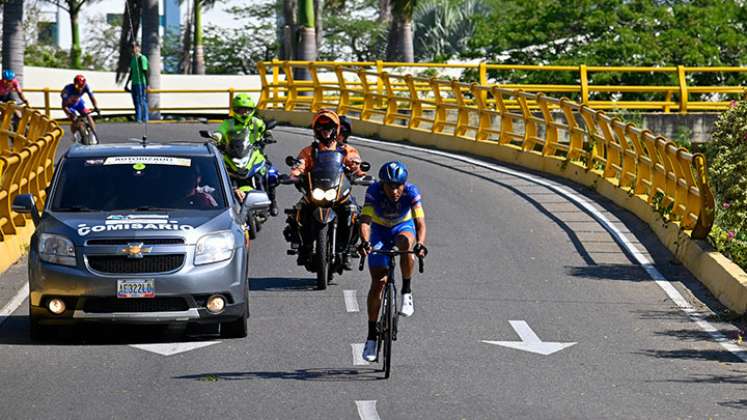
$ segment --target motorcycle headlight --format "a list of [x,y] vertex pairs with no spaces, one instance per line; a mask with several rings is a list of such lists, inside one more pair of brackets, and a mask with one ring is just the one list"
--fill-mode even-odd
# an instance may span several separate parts
[[39,237],[38,248],[38,252],[41,260],[46,262],[70,266],[76,266],[76,257],[74,244],[70,240],[63,236],[59,235],[42,233]]
[[331,190],[327,190],[324,194],[324,198],[328,201],[333,201],[336,199],[337,195],[337,190],[335,189],[329,189]]
[[200,265],[218,262],[227,260],[232,257],[235,245],[234,236],[230,231],[224,231],[206,235],[199,239],[195,248],[195,254],[194,265]]
[[325,197],[325,193],[322,189],[318,188],[314,188],[311,193],[312,199],[316,200],[317,201],[322,201]]

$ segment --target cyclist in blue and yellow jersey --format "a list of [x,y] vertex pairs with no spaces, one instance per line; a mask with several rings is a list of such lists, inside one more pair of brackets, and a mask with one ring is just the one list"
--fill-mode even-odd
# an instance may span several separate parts
[[[419,256],[424,257],[428,251],[425,246],[426,234],[425,217],[419,190],[416,185],[407,182],[408,172],[406,165],[398,160],[384,163],[379,172],[379,181],[368,187],[360,221],[360,231],[361,243],[359,250],[361,256],[366,256],[374,249],[381,249],[388,244],[394,243],[399,250],[412,250]],[[375,361],[377,354],[376,325],[383,292],[386,282],[388,257],[373,253],[369,258],[369,268],[372,280],[367,302],[368,312],[368,336],[363,352],[363,358],[370,362]],[[403,280],[401,316],[410,317],[414,311],[411,284],[415,254],[401,255],[400,264]]]
[[[83,96],[87,94],[91,100],[95,112],[100,113],[96,100],[84,76],[79,74],[74,77],[73,83],[65,86],[61,92],[62,108],[65,113],[72,123],[74,121],[76,112],[83,116],[85,116],[91,128],[95,131],[95,124],[90,115],[91,111],[86,106]],[[73,131],[77,130],[74,124],[70,127]]]

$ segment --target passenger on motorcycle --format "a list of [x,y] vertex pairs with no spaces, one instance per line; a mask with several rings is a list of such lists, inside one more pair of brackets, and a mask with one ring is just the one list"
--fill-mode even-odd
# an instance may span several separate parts
[[[251,146],[256,146],[264,158],[267,168],[272,166],[263,150],[264,144],[270,144],[275,142],[270,131],[267,130],[264,121],[256,115],[256,106],[249,94],[241,93],[235,96],[232,101],[233,116],[223,121],[216,132],[211,133],[211,137],[215,140],[218,147],[230,159],[224,159],[230,172],[240,170],[231,158],[245,158],[244,153]],[[271,201],[270,214],[275,217],[278,213],[274,184],[265,181],[268,185],[264,186]],[[240,188],[235,191],[238,198],[243,201],[245,192]],[[267,170],[261,168],[263,179]]]
[[[405,164],[399,161],[392,161],[384,164],[379,171],[379,181],[368,187],[360,222],[360,233],[361,243],[358,248],[361,256],[365,256],[375,249],[381,249],[387,244],[394,243],[399,250],[413,250],[419,256],[424,257],[428,251],[425,246],[426,236],[426,226],[424,212],[418,187],[407,182],[408,170]],[[369,362],[375,361],[377,354],[376,325],[388,269],[388,257],[373,253],[368,258],[371,282],[367,303],[368,313],[368,334],[362,357]],[[414,313],[411,284],[415,256],[411,253],[400,256],[400,265],[402,276],[402,300],[401,315],[408,317]]]
[[95,124],[90,115],[91,111],[87,109],[83,97],[84,93],[88,95],[94,107],[94,111],[100,114],[97,102],[84,76],[79,74],[74,77],[73,83],[65,86],[61,92],[62,108],[65,113],[72,123],[71,128],[73,133],[78,130],[75,124],[74,125],[76,112],[86,118],[89,125],[95,133]]
[[[311,126],[314,134],[314,140],[312,144],[302,149],[298,156],[298,162],[290,171],[290,180],[297,183],[300,176],[306,174],[312,170],[316,153],[323,151],[332,151],[336,150],[343,154],[343,164],[346,168],[346,172],[352,177],[357,178],[367,175],[360,167],[361,161],[359,153],[354,147],[339,141],[341,133],[341,119],[334,111],[323,109],[314,115]],[[354,224],[358,217],[359,208],[352,195],[351,200],[334,208],[340,220],[351,220],[350,224],[341,224],[337,232],[337,238],[338,250],[347,250],[357,242],[357,233]],[[289,216],[286,236],[291,242],[291,248],[300,246],[298,256],[298,265],[305,265],[311,252],[311,240],[303,240],[294,235],[299,230],[294,226],[295,220]],[[343,265],[346,270],[351,270],[351,265],[349,252],[343,252]],[[299,201],[298,206],[302,206],[304,201]],[[304,218],[309,217],[308,213],[304,214]],[[304,223],[305,227],[312,223]],[[304,237],[309,237],[305,232]]]

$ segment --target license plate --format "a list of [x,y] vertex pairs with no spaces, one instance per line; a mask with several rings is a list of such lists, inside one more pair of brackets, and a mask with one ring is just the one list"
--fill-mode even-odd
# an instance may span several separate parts
[[117,280],[117,298],[154,298],[155,294],[154,279],[148,280]]

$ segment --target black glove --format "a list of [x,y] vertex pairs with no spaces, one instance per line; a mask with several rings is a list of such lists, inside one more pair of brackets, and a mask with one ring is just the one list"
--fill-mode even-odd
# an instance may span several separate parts
[[362,256],[369,255],[367,254],[371,252],[371,243],[368,241],[363,241],[358,245],[357,250],[358,248],[358,253]]
[[277,143],[272,134],[270,131],[266,131],[264,134],[263,138],[263,142],[266,144],[270,144]]
[[284,184],[286,185],[290,184],[294,184],[298,182],[299,178],[295,176],[286,174],[282,174],[278,176],[278,181],[280,184]]
[[422,257],[423,257],[427,256],[428,252],[428,250],[425,245],[421,244],[422,243],[418,243],[414,245],[413,251],[415,255],[420,256],[422,253]]
[[97,106],[96,108],[95,106],[94,111],[98,116],[101,116],[101,113],[99,108]]

